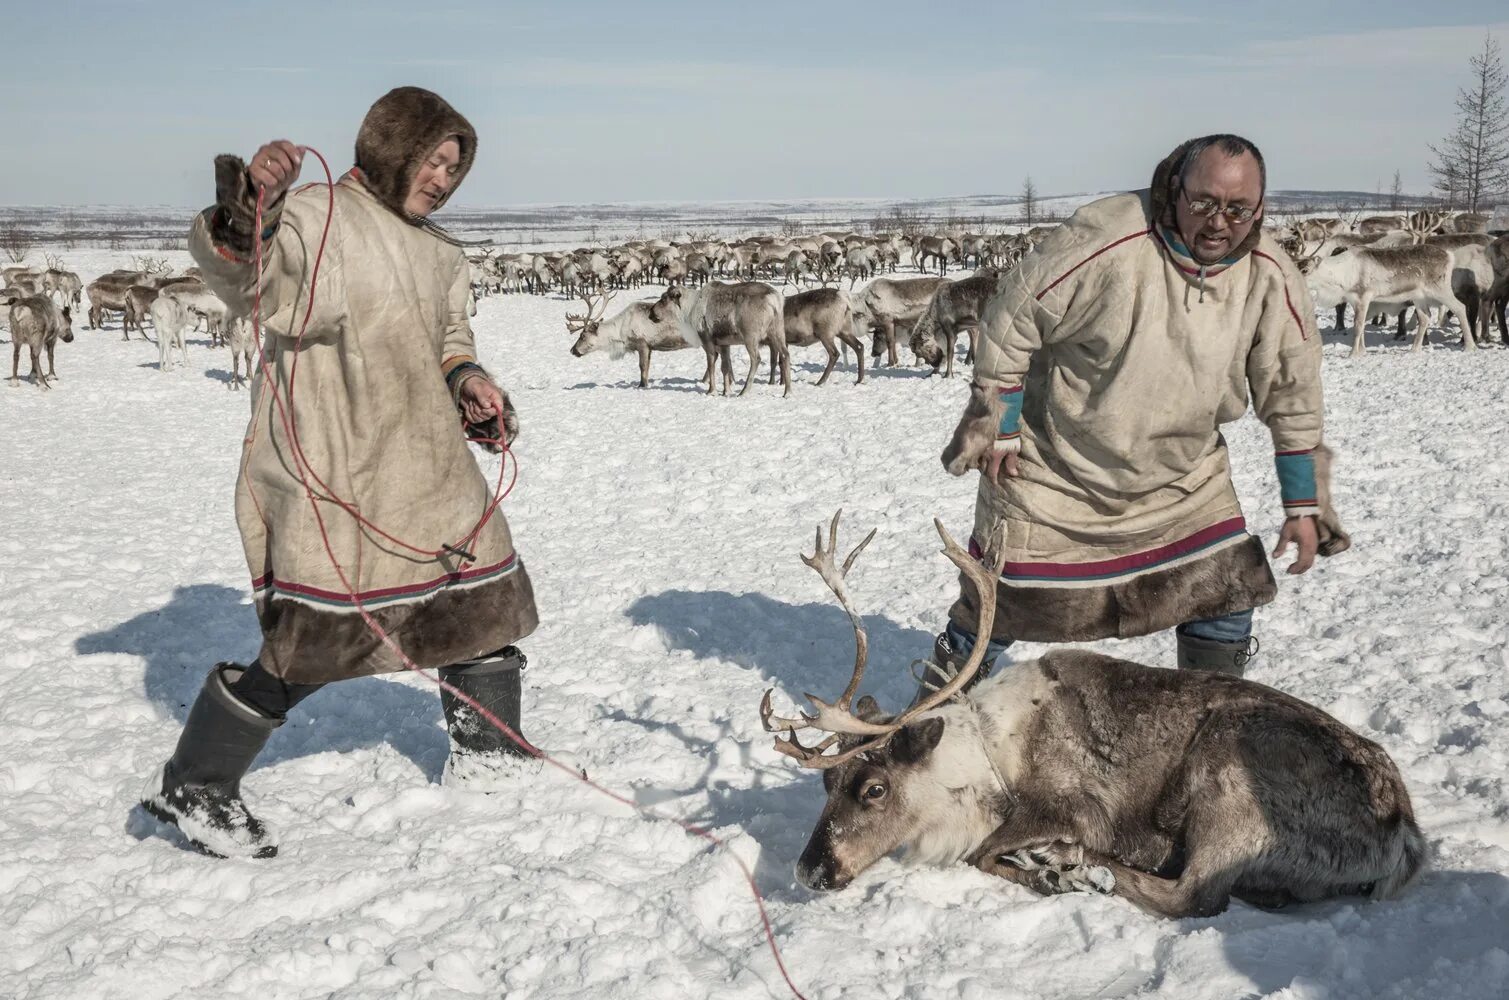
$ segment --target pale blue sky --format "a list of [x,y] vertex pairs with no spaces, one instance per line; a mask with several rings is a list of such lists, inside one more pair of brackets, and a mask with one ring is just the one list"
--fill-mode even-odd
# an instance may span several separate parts
[[480,134],[477,164],[452,204],[852,197],[898,198],[1016,192],[1029,172],[1045,194],[1144,186],[1154,162],[1181,138],[1216,130],[1241,131],[1265,149],[1273,187],[1373,189],[1400,169],[1407,189],[1425,189],[1426,143],[1440,139],[1485,27],[1509,44],[1509,15],[1501,2],[1306,2],[1087,4],[898,2],[606,3],[589,0],[474,3],[470,0],[184,4],[139,0],[58,0],[6,5],[0,85],[0,204],[202,204],[211,197],[214,153],[250,153],[264,138],[287,137],[323,150],[338,171],[348,165],[356,127],[370,102],[393,85],[414,84],[437,90],[470,118]]

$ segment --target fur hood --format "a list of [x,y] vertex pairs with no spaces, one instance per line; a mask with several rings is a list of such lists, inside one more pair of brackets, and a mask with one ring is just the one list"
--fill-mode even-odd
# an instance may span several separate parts
[[[1179,191],[1180,174],[1185,162],[1189,148],[1196,140],[1192,139],[1180,144],[1155,167],[1149,191],[1150,223],[1167,225],[1177,232],[1173,203]],[[1232,258],[1244,256],[1259,245],[1266,213],[1253,226],[1246,238],[1227,257]]]
[[439,95],[419,87],[399,87],[390,91],[371,106],[360,127],[355,145],[355,164],[366,187],[384,204],[402,217],[414,221],[404,207],[412,180],[426,157],[446,138],[456,137],[460,146],[460,164],[454,184],[435,207],[441,208],[467,175],[475,156],[476,134],[469,122]]

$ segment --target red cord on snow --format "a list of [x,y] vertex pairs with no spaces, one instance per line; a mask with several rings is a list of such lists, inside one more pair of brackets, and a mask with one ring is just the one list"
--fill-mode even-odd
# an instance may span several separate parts
[[[499,413],[500,436],[496,439],[471,438],[467,440],[498,446],[502,450],[498,482],[492,498],[479,521],[455,546],[432,549],[403,541],[362,516],[354,504],[336,494],[313,469],[302,449],[293,410],[294,386],[303,339],[312,315],[319,270],[334,210],[334,180],[325,157],[311,147],[301,146],[299,150],[313,154],[324,169],[329,198],[326,218],[311,273],[306,310],[295,341],[293,361],[289,369],[286,403],[278,387],[278,379],[264,351],[260,322],[263,265],[262,218],[265,189],[259,187],[254,221],[255,297],[252,321],[264,391],[270,391],[280,424],[291,447],[296,473],[315,516],[325,553],[361,618],[378,639],[399,658],[405,669],[421,675],[466,704],[523,749],[530,756],[549,764],[586,786],[650,818],[674,823],[689,833],[727,850],[729,844],[705,828],[661,813],[592,781],[585,775],[534,746],[470,696],[412,662],[364,606],[332,546],[320,507],[321,498],[333,503],[360,524],[393,543],[421,555],[438,557],[472,543],[517,481],[518,464],[506,442]],[[779,972],[795,997],[806,1000],[792,980],[783,961],[762,896],[746,863],[729,849],[753,895],[765,935]],[[242,472],[250,496],[265,524],[267,519],[244,468]],[[504,487],[504,473],[512,457],[513,475]],[[257,430],[255,417],[246,444],[253,442]],[[260,399],[253,401],[253,414],[260,413]]]

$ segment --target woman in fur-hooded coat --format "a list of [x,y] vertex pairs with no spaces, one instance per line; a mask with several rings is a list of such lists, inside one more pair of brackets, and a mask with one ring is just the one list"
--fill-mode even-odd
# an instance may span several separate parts
[[[425,550],[455,549],[438,557],[418,554],[379,536],[332,503],[321,502],[319,516],[357,597],[418,666],[435,668],[499,649],[529,634],[538,624],[532,590],[500,510],[473,536],[493,493],[464,441],[452,391],[458,376],[479,370],[467,313],[470,273],[463,252],[405,214],[403,204],[418,164],[446,137],[457,137],[462,151],[457,186],[471,165],[477,139],[466,120],[429,91],[401,87],[373,106],[357,135],[356,164],[335,186],[335,207],[301,352],[293,349],[309,303],[311,276],[330,197],[325,184],[307,184],[264,211],[264,278],[261,306],[268,359],[287,404],[287,383],[297,357],[292,413],[306,466],[376,527]],[[273,395],[259,379],[236,495],[236,510],[264,635],[262,666],[292,683],[315,683],[399,669],[402,665],[363,621],[325,550],[315,509],[305,494]],[[209,209],[195,222],[191,247],[209,285],[243,316],[252,310],[256,275],[246,246],[236,246],[229,225]]]
[[[277,853],[275,838],[241,798],[239,782],[290,708],[328,682],[399,669],[405,663],[361,616],[364,609],[415,665],[438,669],[451,748],[443,780],[479,788],[518,776],[518,757],[538,753],[519,736],[523,655],[514,645],[538,624],[532,589],[501,511],[483,520],[493,493],[466,444],[461,415],[495,424],[508,441],[518,429],[511,405],[478,363],[468,319],[469,269],[463,253],[427,216],[447,199],[473,163],[477,139],[471,125],[437,94],[404,86],[374,103],[357,134],[355,166],[334,185],[312,184],[282,195],[298,173],[300,150],[283,139],[262,146],[250,167],[232,155],[216,159],[217,203],[195,220],[190,246],[208,284],[241,316],[260,310],[268,371],[258,373],[236,493],[236,511],[263,635],[260,656],[249,666],[222,662],[209,672],[171,758],[152,778],[141,800],[145,809],[212,855],[266,857]],[[257,303],[255,207],[258,189],[272,194],[261,221],[263,274]]]

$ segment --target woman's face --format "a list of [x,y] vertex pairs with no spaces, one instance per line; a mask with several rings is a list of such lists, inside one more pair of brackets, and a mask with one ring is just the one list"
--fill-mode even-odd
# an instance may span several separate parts
[[460,167],[461,152],[458,140],[453,137],[443,141],[427,156],[414,176],[404,206],[406,212],[417,217],[425,217],[434,211],[440,201],[454,186]]

